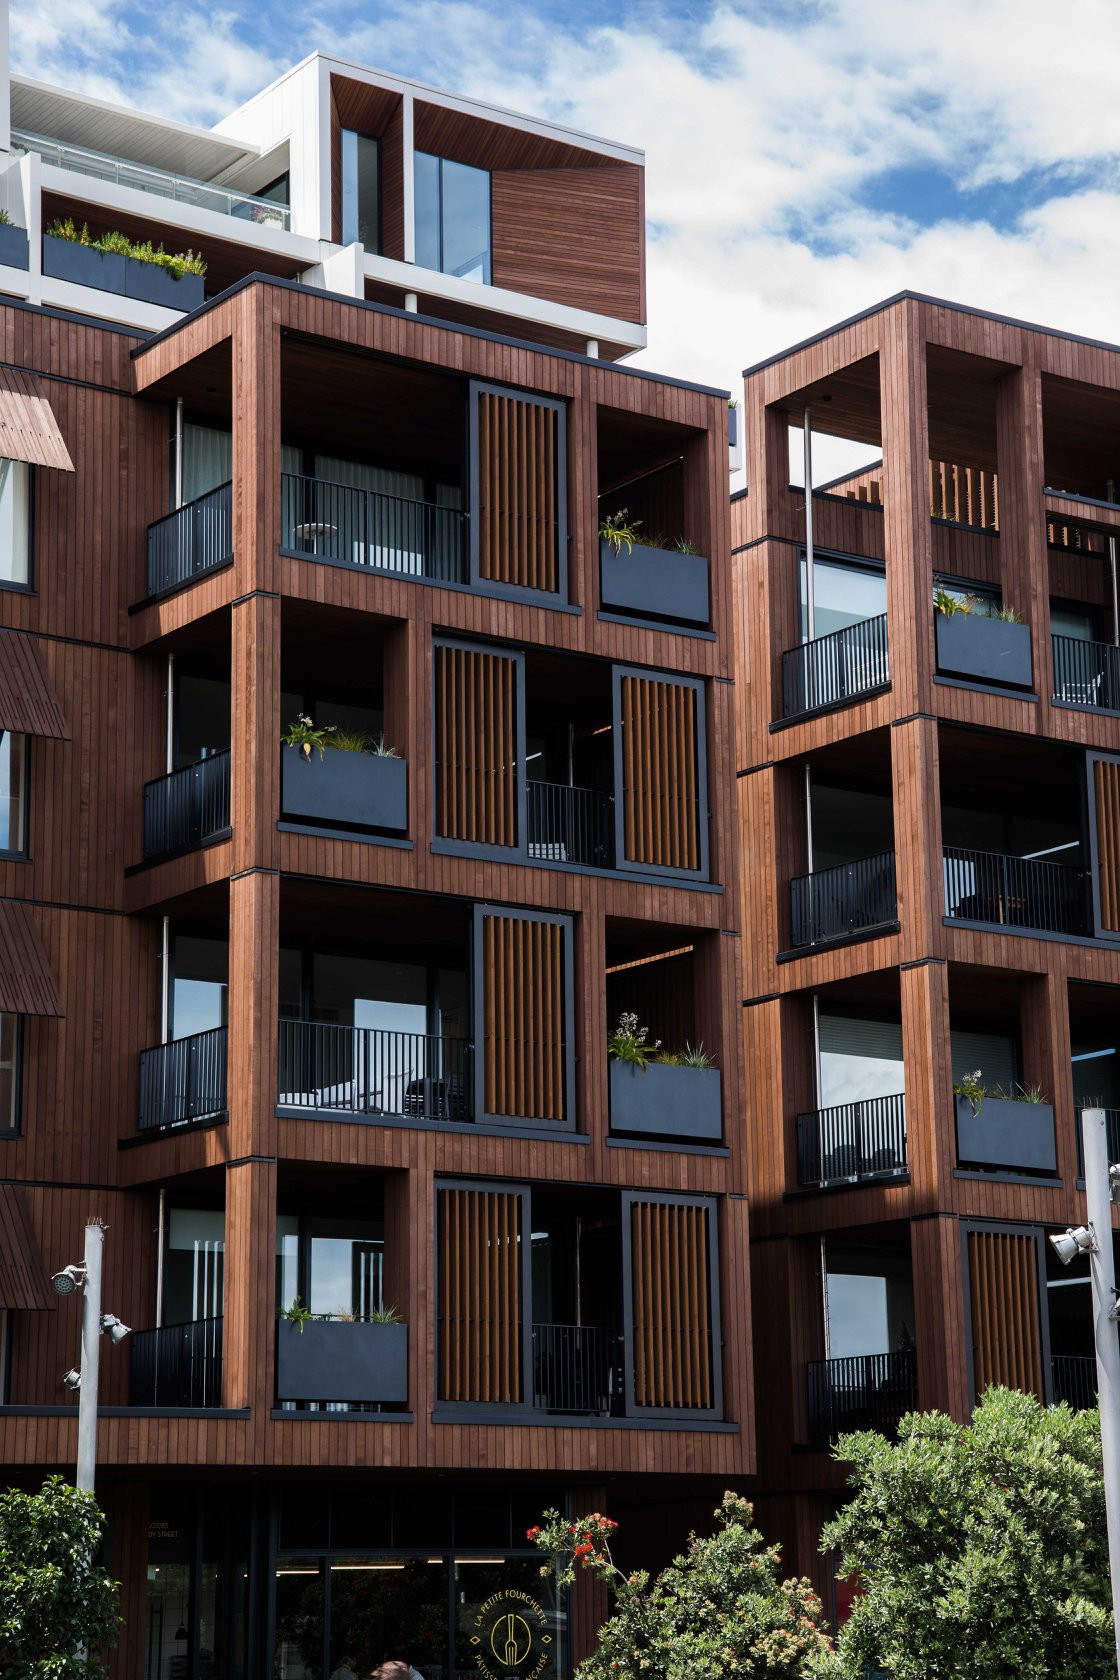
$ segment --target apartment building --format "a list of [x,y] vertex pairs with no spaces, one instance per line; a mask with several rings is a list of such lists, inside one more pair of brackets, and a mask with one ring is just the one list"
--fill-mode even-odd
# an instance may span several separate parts
[[[97,1483],[126,1624],[113,1671],[123,1680],[351,1676],[400,1655],[426,1676],[561,1680],[592,1639],[604,1602],[585,1586],[554,1604],[525,1533],[546,1506],[603,1509],[625,1522],[635,1557],[656,1562],[722,1489],[754,1470],[735,830],[727,395],[615,365],[645,340],[642,154],[316,55],[210,132],[12,78],[0,160],[0,333],[0,816],[0,1399],[0,1463],[25,1484],[75,1461],[79,1305],[46,1281],[80,1256],[87,1217],[106,1221],[104,1303],[133,1333],[102,1351]],[[176,275],[48,230],[64,224],[203,256],[206,274]],[[700,1063],[637,1068],[607,1053],[622,1014]],[[642,525],[634,547],[600,540],[609,516]]]
[[[1081,1407],[1096,1400],[1088,1267],[1062,1268],[1045,1237],[1086,1218],[1078,1123],[1083,1104],[1108,1108],[1113,1158],[1120,1157],[1120,625],[1117,620],[1119,349],[905,293],[746,372],[745,405],[749,491],[733,498],[748,1147],[758,1403],[759,1518],[792,1567],[831,1587],[816,1541],[845,1480],[827,1448],[847,1428],[891,1428],[905,1409],[939,1407],[964,1420],[985,1385],[1000,1382]],[[804,433],[862,446],[867,467],[805,494]]]

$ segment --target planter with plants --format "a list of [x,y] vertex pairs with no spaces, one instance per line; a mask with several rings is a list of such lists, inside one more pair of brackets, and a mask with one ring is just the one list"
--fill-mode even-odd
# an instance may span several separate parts
[[629,521],[625,507],[604,518],[600,525],[601,602],[603,607],[636,615],[707,626],[710,617],[708,560],[683,536],[669,542],[655,536],[639,542],[640,520]]
[[360,1320],[343,1312],[327,1317],[312,1315],[301,1306],[298,1296],[280,1315],[277,1330],[277,1399],[283,1401],[356,1402],[405,1404],[408,1398],[407,1363],[407,1327],[391,1307]]
[[736,450],[738,443],[739,410],[737,402],[732,398],[728,403],[728,419],[729,447],[732,451]]
[[43,235],[43,274],[180,311],[191,311],[204,303],[205,262],[193,252],[169,253],[147,241],[136,243],[120,232],[110,232],[93,239],[86,224],[79,229],[70,218],[53,222]]
[[1040,1088],[1014,1085],[1007,1091],[997,1084],[986,1088],[979,1069],[954,1083],[958,1164],[993,1170],[1057,1173],[1054,1106],[1044,1101]]
[[25,270],[29,269],[29,240],[27,230],[14,224],[8,211],[0,208],[0,265]]
[[719,1143],[722,1138],[722,1108],[721,1075],[702,1045],[686,1045],[683,1051],[662,1050],[660,1041],[649,1045],[647,1028],[639,1027],[635,1014],[622,1013],[618,1026],[608,1033],[610,1101],[610,1129],[613,1134],[664,1137],[706,1143]]
[[943,589],[934,591],[937,673],[1004,687],[1030,689],[1033,681],[1030,630],[1010,608],[1001,608],[995,611],[983,611],[975,596],[959,597]]
[[407,828],[407,764],[381,736],[316,724],[302,713],[281,735],[281,807],[284,816],[293,820],[373,830],[404,832]]

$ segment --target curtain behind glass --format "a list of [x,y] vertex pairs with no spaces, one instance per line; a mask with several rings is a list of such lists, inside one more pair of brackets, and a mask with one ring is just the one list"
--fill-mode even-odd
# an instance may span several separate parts
[[368,564],[413,575],[424,574],[423,507],[424,481],[422,477],[331,457],[315,456],[315,477],[367,494],[368,532],[364,524],[362,496],[356,495],[338,499],[335,521],[339,527],[335,554],[355,564]]
[[232,479],[232,434],[224,430],[187,423],[183,428],[183,449],[182,498],[185,505]]

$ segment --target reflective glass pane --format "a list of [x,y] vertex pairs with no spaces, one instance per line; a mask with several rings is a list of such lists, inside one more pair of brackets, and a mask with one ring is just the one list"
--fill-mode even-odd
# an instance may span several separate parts
[[322,1680],[325,1631],[324,1582],[318,1559],[311,1557],[282,1557],[277,1560],[275,1583],[275,1613],[274,1680]]
[[342,244],[361,242],[369,252],[379,251],[379,142],[375,139],[344,128],[341,135],[342,159]]
[[223,1284],[225,1221],[223,1210],[171,1207],[167,1216],[167,1236],[163,1280],[163,1321],[168,1324],[192,1322],[221,1315],[223,1308]]
[[487,284],[490,280],[490,179],[489,172],[443,159],[441,166],[442,178],[442,215],[441,222],[442,268],[444,272]]
[[330,1680],[362,1680],[386,1660],[399,1660],[411,1665],[426,1680],[445,1680],[448,1636],[448,1561],[442,1557],[407,1559],[366,1555],[330,1558],[331,1622]]
[[566,1612],[557,1602],[552,1578],[541,1576],[539,1564],[532,1559],[491,1558],[455,1558],[455,1611],[454,1676],[482,1680],[557,1680],[565,1672]]
[[228,681],[183,673],[177,676],[175,687],[176,767],[190,765],[230,746],[230,685]]
[[228,430],[185,423],[182,434],[183,461],[182,482],[182,498],[185,505],[232,479],[232,437]]
[[25,824],[26,737],[5,731],[0,734],[0,851],[20,852],[24,850],[26,837]]
[[825,1015],[821,1013],[818,1024],[820,1107],[829,1107],[894,1095],[904,1091],[904,1078],[901,1027],[899,1023]]
[[891,1352],[887,1307],[887,1281],[885,1277],[830,1272],[828,1276],[828,1300],[829,1356],[834,1359]]
[[[814,558],[814,638],[819,638],[852,624],[886,613],[885,572]],[[802,638],[807,637],[806,568],[803,556],[799,566]]]
[[15,1129],[18,1119],[18,1086],[19,1016],[12,1014],[2,1014],[0,1018],[0,1130]]
[[317,1314],[340,1317],[365,1316],[381,1307],[381,1265],[382,1247],[380,1221],[317,1218],[311,1222],[310,1251],[310,1310]]
[[439,182],[440,160],[431,154],[416,151],[414,160],[415,250],[415,261],[418,266],[436,271],[440,270],[439,203]]
[[228,1018],[228,942],[220,939],[176,934],[173,947],[172,1037],[180,1038],[226,1025]]
[[29,534],[28,517],[29,495],[29,468],[26,463],[0,458],[0,583],[27,584],[29,577]]

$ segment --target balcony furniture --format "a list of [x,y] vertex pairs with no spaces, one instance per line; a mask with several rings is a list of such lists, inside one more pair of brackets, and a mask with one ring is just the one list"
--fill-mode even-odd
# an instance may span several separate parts
[[533,1354],[533,1405],[537,1410],[604,1416],[624,1414],[624,1339],[621,1332],[597,1326],[536,1324],[532,1326]]
[[1113,645],[1056,634],[1051,636],[1053,674],[1053,699],[1055,703],[1086,710],[1120,711],[1120,649]]
[[277,1322],[276,1395],[278,1400],[346,1404],[406,1404],[408,1397],[408,1330],[406,1324],[315,1318],[299,1324],[281,1316]]
[[600,600],[604,608],[638,616],[651,617],[693,625],[707,625],[710,617],[709,594],[709,561],[703,556],[635,543],[629,549],[624,542],[618,549],[610,540],[600,539]]
[[388,1116],[418,1120],[469,1122],[472,1118],[472,1043],[467,1039],[283,1019],[279,1024],[279,1105],[286,1107],[369,1117]]
[[1045,859],[1035,859],[989,853],[961,847],[943,848],[947,917],[992,925],[1082,936],[1090,931],[1088,908],[1088,878],[1083,869]]
[[1098,1404],[1098,1374],[1095,1356],[1078,1356],[1054,1355],[1051,1359],[1051,1378],[1053,1403],[1066,1403],[1075,1411],[1090,1410]]
[[797,948],[852,938],[897,922],[897,899],[895,875],[895,857],[893,850],[795,878],[791,881],[792,945]]
[[27,229],[13,224],[0,225],[0,265],[23,270],[29,269],[29,237]]
[[43,275],[188,313],[201,306],[205,300],[204,276],[188,272],[178,277],[165,266],[115,252],[102,251],[93,246],[43,234]]
[[809,1437],[814,1443],[833,1443],[843,1433],[862,1430],[874,1430],[893,1435],[902,1416],[914,1408],[917,1399],[915,1354],[911,1349],[898,1352],[848,1357],[811,1363],[808,1368]]
[[958,1164],[998,1170],[1055,1174],[1058,1169],[1053,1105],[985,1096],[977,1114],[968,1098],[957,1096],[955,1102]]
[[148,531],[147,593],[150,598],[182,586],[231,561],[233,557],[232,505],[232,481],[219,486],[150,525]]
[[407,761],[385,755],[346,751],[326,747],[321,754],[314,748],[309,758],[299,746],[281,746],[281,806],[284,817],[327,825],[342,824],[363,829],[404,832],[408,827]]
[[228,1028],[222,1026],[164,1043],[141,1052],[138,1130],[143,1132],[188,1125],[224,1115],[227,1109],[227,1066]]
[[611,1134],[652,1136],[692,1142],[719,1143],[722,1139],[722,1098],[720,1070],[714,1068],[706,1069],[652,1063],[645,1069],[617,1059],[609,1060],[610,1126]]
[[824,1187],[838,1183],[897,1176],[907,1171],[905,1097],[902,1093],[822,1109],[797,1116],[798,1185]]
[[1030,626],[974,612],[943,613],[935,610],[935,632],[938,674],[1003,687],[1030,689],[1033,682]]
[[806,642],[782,654],[782,717],[789,718],[842,704],[878,692],[890,686],[886,614],[882,614]]
[[614,813],[612,796],[595,790],[529,778],[526,783],[527,856],[538,860],[606,869],[614,866]]
[[226,748],[144,784],[143,855],[146,860],[186,850],[230,832],[230,750]]
[[292,527],[293,546],[304,549],[310,544],[310,554],[319,555],[319,543],[323,540],[325,552],[330,552],[329,540],[338,536],[338,527],[322,521],[307,521]]
[[465,584],[469,581],[467,544],[468,516],[459,509],[366,490],[313,477],[284,473],[281,479],[281,546],[288,552],[330,562],[388,573]]
[[129,1339],[130,1374],[129,1405],[136,1407],[156,1407],[176,1410],[221,1407],[222,1398],[223,1317],[218,1317],[134,1331]]

